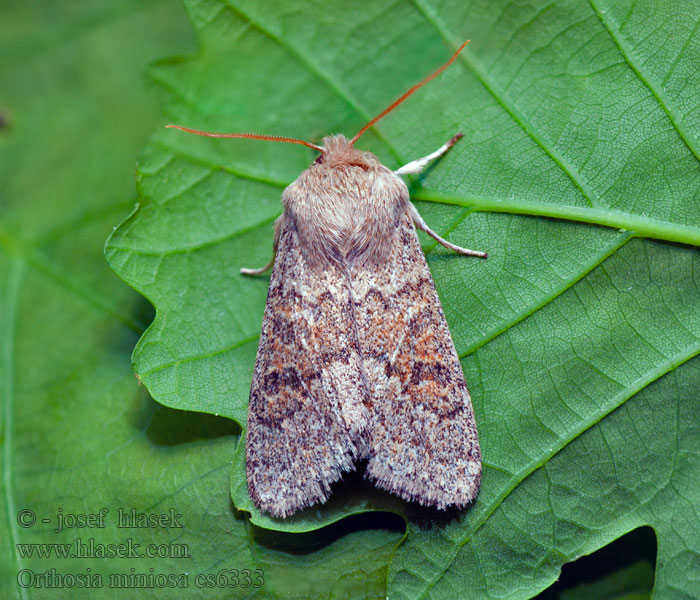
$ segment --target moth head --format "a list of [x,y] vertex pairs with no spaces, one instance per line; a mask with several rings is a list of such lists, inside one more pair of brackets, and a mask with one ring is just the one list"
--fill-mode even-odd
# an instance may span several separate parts
[[351,141],[341,134],[335,134],[337,135],[327,136],[323,139],[323,145],[321,153],[314,161],[312,168],[317,167],[322,169],[353,166],[366,170],[378,167],[380,164],[378,160],[372,153],[359,150],[353,146]]
[[349,140],[342,135],[334,135],[325,137],[323,141],[324,145],[320,146],[304,140],[281,136],[243,132],[225,133],[210,132],[174,125],[167,125],[166,128],[173,128],[203,136],[219,138],[243,138],[292,143],[306,146],[322,153],[314,160],[314,165],[332,166],[341,164],[348,165],[355,165],[370,168],[376,160],[370,153],[360,151],[354,148],[354,144],[369,128],[404,101],[421,87],[436,77],[452,64],[459,54],[470,41],[466,40],[457,50],[447,62],[405,92],[384,110],[363,126],[356,135]]

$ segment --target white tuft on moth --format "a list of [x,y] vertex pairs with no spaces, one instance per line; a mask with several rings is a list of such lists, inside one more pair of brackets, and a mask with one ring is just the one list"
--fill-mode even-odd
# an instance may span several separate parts
[[445,64],[414,86],[363,127],[350,141],[341,135],[325,136],[322,146],[294,138],[247,133],[213,133],[172,125],[167,126],[210,137],[258,139],[302,144],[320,152],[313,164],[282,192],[283,212],[275,223],[272,261],[260,269],[240,269],[246,276],[272,271],[251,388],[246,445],[248,491],[259,510],[284,518],[305,507],[328,500],[330,485],[355,467],[357,460],[368,459],[365,475],[377,485],[405,499],[441,509],[464,506],[476,497],[480,483],[481,463],[475,419],[463,372],[415,229],[421,229],[444,246],[460,254],[485,258],[487,254],[452,245],[429,228],[410,201],[408,189],[399,175],[420,173],[429,162],[445,154],[463,135],[458,133],[436,151],[391,172],[371,153],[354,149],[354,144],[363,133],[422,86],[448,67],[466,45],[466,41]]

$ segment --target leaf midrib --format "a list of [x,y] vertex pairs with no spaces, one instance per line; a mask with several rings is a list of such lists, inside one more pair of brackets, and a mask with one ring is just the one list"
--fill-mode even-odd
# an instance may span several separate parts
[[[668,221],[663,221],[609,208],[598,199],[588,187],[583,178],[554,148],[550,148],[531,123],[516,111],[508,106],[498,94],[486,75],[468,53],[462,53],[459,58],[466,64],[497,102],[518,125],[569,177],[589,203],[590,209],[568,205],[546,205],[550,210],[543,210],[542,206],[535,203],[520,201],[516,202],[474,197],[468,202],[454,202],[460,205],[493,212],[508,212],[566,219],[586,222],[633,231],[641,236],[700,246],[700,227],[688,227]],[[651,92],[668,117],[676,132],[696,158],[700,161],[700,153],[676,113],[669,98],[653,83],[653,79],[632,59],[632,53],[627,44],[616,36],[609,22],[597,7],[594,0],[588,1],[627,64],[640,80]],[[421,0],[410,0],[446,43],[450,43],[450,37],[437,21],[431,17]],[[442,201],[449,204],[447,197],[443,196]],[[417,199],[432,199],[413,196]]]
[[582,222],[623,230],[636,236],[700,246],[700,226],[690,226],[605,207],[591,208],[569,205],[535,202],[519,200],[515,201],[483,196],[472,196],[465,198],[460,195],[440,192],[434,190],[424,189],[413,194],[413,199],[472,208],[476,211],[489,212],[503,212],[515,214],[528,215]]
[[[504,199],[495,197],[453,194],[427,188],[421,188],[411,192],[411,199],[416,200],[471,208],[473,212],[501,212],[583,222],[628,231],[638,236],[700,246],[700,226],[690,226],[671,221],[652,218],[611,208],[601,205],[595,208],[563,204]],[[253,174],[237,168],[219,165],[163,143],[156,145],[193,163],[205,166],[213,171],[222,170],[244,180],[283,189],[292,182],[278,180]]]
[[[546,144],[543,136],[538,135],[536,128],[521,115],[508,107],[484,72],[468,54],[463,52],[459,57],[474,74],[499,105],[550,159],[563,171],[581,193],[589,206],[518,201],[490,197],[464,196],[423,189],[412,195],[412,199],[470,207],[478,211],[523,214],[590,223],[634,232],[638,236],[700,246],[700,228],[643,216],[610,208],[601,202],[585,182],[584,178],[553,148]],[[298,61],[364,118],[369,119],[369,114],[332,75],[324,71],[295,46],[285,43],[276,35],[239,8],[226,3],[227,7],[261,33],[292,54]],[[217,170],[221,169],[245,180],[271,185],[283,189],[289,182],[253,174],[233,167],[217,165],[204,159],[159,143],[162,147],[195,163]],[[697,158],[697,150],[690,144],[688,135],[683,133],[672,111],[649,80],[641,77],[639,69],[623,54],[625,61],[652,92],[667,115],[677,132]],[[447,44],[450,38],[441,26],[430,17],[420,0],[411,0],[424,17]],[[375,124],[372,129],[386,148],[402,165],[405,160]]]

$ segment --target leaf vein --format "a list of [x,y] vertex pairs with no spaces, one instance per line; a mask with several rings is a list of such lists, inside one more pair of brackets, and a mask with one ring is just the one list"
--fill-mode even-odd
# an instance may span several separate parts
[[640,80],[651,92],[668,117],[671,123],[676,131],[695,158],[700,161],[700,148],[697,140],[692,134],[689,128],[684,123],[682,116],[672,106],[671,100],[663,91],[662,87],[655,84],[651,76],[642,67],[635,58],[633,49],[621,34],[620,30],[616,29],[605,11],[601,10],[597,4],[597,0],[589,0],[593,9],[627,63]]
[[[248,22],[256,29],[279,45],[283,49],[291,54],[314,75],[328,86],[331,90],[348,103],[353,110],[368,122],[373,116],[361,107],[348,91],[331,75],[297,48],[289,43],[285,43],[273,32],[261,23],[256,21],[248,14],[239,8],[228,3],[227,6],[237,15]],[[400,155],[393,146],[377,127],[372,127],[376,136],[399,163],[403,164]]]
[[460,360],[473,353],[492,340],[509,330],[518,323],[542,308],[574,285],[618,250],[631,239],[631,235],[627,233],[617,237],[608,245],[602,248],[598,254],[593,256],[589,264],[581,267],[579,271],[570,277],[562,280],[562,285],[554,289],[547,295],[543,295],[539,301],[528,306],[524,306],[520,311],[515,313],[512,319],[504,323],[502,327],[492,330],[466,349],[459,353]]
[[14,252],[24,257],[28,263],[37,268],[37,270],[72,292],[88,304],[113,317],[137,333],[142,333],[145,329],[145,325],[128,314],[124,313],[108,298],[87,282],[62,268],[56,263],[47,258],[45,254],[28,243],[13,236],[0,226],[0,243]]
[[[506,103],[487,76],[485,70],[466,52],[462,52],[459,57],[467,66],[487,91],[511,118],[545,153],[563,171],[576,187],[587,202],[592,208],[601,206],[599,199],[593,191],[585,182],[574,166],[567,161],[565,157],[549,144],[545,140],[519,111]],[[411,0],[418,9],[446,43],[451,43],[450,38],[439,24],[428,13],[420,0]]]
[[613,398],[609,405],[601,409],[582,422],[579,427],[571,431],[570,435],[561,438],[558,444],[553,445],[543,457],[534,459],[513,476],[512,480],[492,502],[492,506],[487,509],[456,545],[452,553],[451,559],[446,562],[444,569],[437,573],[424,591],[419,597],[423,598],[444,575],[452,565],[459,551],[488,520],[493,513],[513,491],[517,486],[538,469],[543,467],[558,453],[580,436],[613,412],[640,391],[667,373],[700,354],[700,339],[679,353],[660,364],[645,375],[630,383],[623,392]]
[[139,372],[139,375],[144,378],[161,370],[178,366],[184,364],[218,356],[236,349],[259,338],[259,334],[237,341],[226,347],[214,350],[206,353],[187,357],[164,363],[146,371]]

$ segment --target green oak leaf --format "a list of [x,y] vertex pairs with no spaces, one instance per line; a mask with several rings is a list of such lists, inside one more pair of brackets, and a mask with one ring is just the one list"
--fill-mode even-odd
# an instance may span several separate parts
[[[451,68],[371,129],[359,142],[393,168],[435,149],[460,130],[465,138],[410,189],[427,223],[455,243],[490,252],[488,261],[464,259],[424,241],[429,263],[473,397],[483,453],[484,474],[480,496],[468,510],[443,516],[411,506],[354,477],[336,486],[331,500],[283,521],[258,513],[247,496],[242,445],[234,458],[230,492],[236,507],[250,513],[250,523],[276,531],[309,532],[351,515],[377,510],[398,513],[407,521],[407,534],[390,559],[386,589],[390,597],[528,598],[556,580],[562,565],[642,526],[652,526],[659,542],[654,593],[661,597],[694,593],[700,586],[697,508],[700,498],[700,406],[700,300],[699,135],[700,9],[686,2],[442,2],[423,0],[366,3],[232,0],[186,1],[200,44],[195,56],[159,64],[152,73],[166,93],[164,112],[169,122],[214,131],[254,131],[318,141],[329,133],[352,134],[405,89],[438,66],[467,36],[473,41]],[[245,140],[212,140],[161,130],[146,149],[138,169],[140,204],[109,239],[105,252],[114,270],[155,305],[156,317],[134,351],[134,369],[155,399],[169,407],[230,417],[245,429],[248,394],[268,279],[240,277],[238,269],[266,264],[271,254],[272,222],[281,210],[279,194],[315,156],[302,147]]]
[[[154,90],[142,73],[152,60],[193,48],[191,26],[177,0],[83,0],[67,3],[42,1],[3,3],[0,34],[0,344],[0,597],[11,599],[135,598],[328,597],[383,597],[388,560],[403,532],[402,522],[352,524],[325,531],[312,540],[258,529],[233,509],[228,489],[230,467],[240,429],[230,420],[172,410],[155,403],[138,384],[130,367],[131,350],[153,315],[146,301],[118,279],[103,259],[104,238],[135,202],[133,175],[135,159],[159,117]],[[109,576],[129,576],[133,574],[187,576],[187,588],[110,586]],[[171,556],[108,558],[56,555],[67,546],[69,554],[91,545],[93,549],[126,547],[145,553],[148,545]],[[118,510],[143,514],[179,513],[172,527],[118,528]],[[104,527],[59,527],[58,516],[96,514],[106,508]],[[78,574],[100,576],[103,584],[88,588],[55,585],[59,578]],[[257,570],[261,570],[264,586],[256,589]],[[245,588],[245,568],[253,581]],[[36,517],[33,527],[21,518]],[[231,569],[239,570],[237,586]]]

